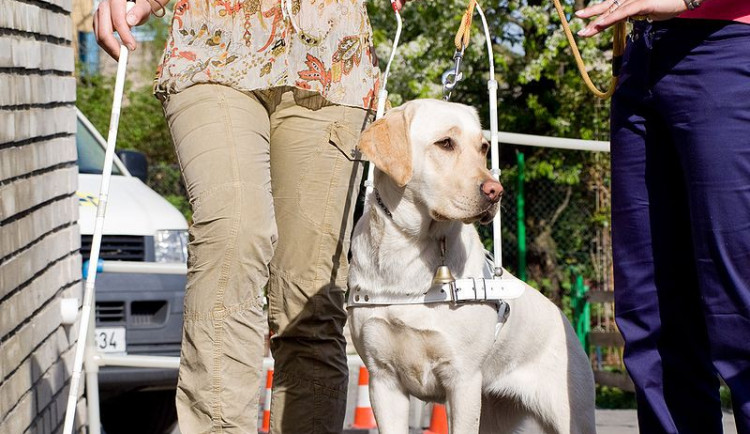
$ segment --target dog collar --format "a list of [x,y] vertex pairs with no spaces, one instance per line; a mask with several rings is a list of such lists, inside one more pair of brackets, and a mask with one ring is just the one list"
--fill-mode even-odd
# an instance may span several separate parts
[[384,203],[377,189],[375,189],[374,192],[375,198],[377,203],[387,216],[392,220],[393,216],[391,212]]

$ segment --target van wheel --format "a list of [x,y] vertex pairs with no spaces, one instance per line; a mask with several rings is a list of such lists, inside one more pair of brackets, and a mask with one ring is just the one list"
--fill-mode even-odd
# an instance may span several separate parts
[[135,433],[150,434],[169,434],[174,428],[177,421],[175,402],[175,390],[161,390],[157,391],[131,391],[102,401],[100,405],[102,427],[106,434],[131,434]]

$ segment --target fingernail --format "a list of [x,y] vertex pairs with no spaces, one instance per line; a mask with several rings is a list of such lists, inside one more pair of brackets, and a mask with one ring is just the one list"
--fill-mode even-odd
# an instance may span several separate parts
[[129,43],[127,46],[130,51],[135,51],[136,47],[135,43]]
[[577,10],[576,12],[575,10],[575,15],[579,17],[581,17],[583,14],[583,10]]
[[137,24],[137,20],[134,14],[128,14],[126,18],[127,23],[131,26],[131,27],[136,25]]
[[577,35],[582,36],[586,36],[590,33],[590,29],[588,28],[584,28],[577,32]]

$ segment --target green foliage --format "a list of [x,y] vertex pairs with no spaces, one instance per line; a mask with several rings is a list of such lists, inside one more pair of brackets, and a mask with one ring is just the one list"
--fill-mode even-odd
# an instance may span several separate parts
[[[134,149],[146,153],[150,163],[170,162],[174,161],[174,151],[168,129],[165,121],[160,102],[151,94],[150,87],[132,88],[128,81],[126,88],[119,126],[117,143],[118,149]],[[98,75],[87,77],[79,77],[77,88],[77,106],[105,137],[109,127],[115,78]]]
[[[608,102],[599,101],[585,89],[551,0],[500,0],[496,3],[482,3],[493,37],[493,51],[495,55],[495,78],[499,84],[499,128],[504,131],[589,139],[606,139],[608,135]],[[541,289],[559,302],[564,295],[565,269],[572,266],[588,276],[593,275],[592,248],[598,229],[608,226],[609,210],[606,201],[596,204],[597,189],[608,189],[608,160],[594,153],[503,146],[501,154],[502,179],[506,192],[503,209],[504,267],[514,269],[513,255],[516,247],[514,187],[516,176],[515,151],[526,153],[526,217],[530,278]],[[404,25],[400,46],[387,83],[391,104],[397,105],[407,100],[424,97],[442,98],[440,78],[443,72],[453,66],[454,36],[466,5],[464,0],[446,2],[408,2],[402,13]],[[452,100],[477,107],[486,129],[489,111],[486,84],[488,77],[486,44],[479,17],[475,14],[471,42],[465,53],[464,78],[453,91]],[[368,2],[378,56],[382,67],[389,57],[396,21],[387,2]],[[595,83],[608,84],[611,37],[577,40]],[[490,228],[479,227],[487,249],[491,249]],[[570,16],[574,8],[584,6],[569,0],[563,3]],[[573,20],[571,26],[574,32],[584,25],[580,20]]]
[[596,385],[596,407],[604,409],[636,409],[636,403],[635,394],[615,387],[604,386]]

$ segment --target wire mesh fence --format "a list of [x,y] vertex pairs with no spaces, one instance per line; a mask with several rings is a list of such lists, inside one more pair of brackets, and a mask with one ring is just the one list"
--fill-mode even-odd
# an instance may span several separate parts
[[[505,192],[502,209],[503,227],[503,264],[514,272],[526,276],[527,280],[554,300],[559,300],[562,292],[569,289],[570,276],[584,275],[588,285],[599,290],[611,290],[611,253],[609,224],[609,179],[608,156],[584,151],[544,149],[506,145],[516,155],[513,165],[504,168],[502,179]],[[544,168],[548,160],[559,160],[557,169],[551,171]]]
[[[584,345],[589,351],[595,370],[624,372],[621,343],[614,319],[610,214],[610,181],[609,156],[604,153],[504,145],[503,154],[506,164],[501,178],[505,191],[502,203],[502,216],[503,266],[541,291],[564,311],[572,321]],[[491,243],[488,228],[479,228],[487,242]],[[588,303],[589,295],[596,295],[596,303]]]

